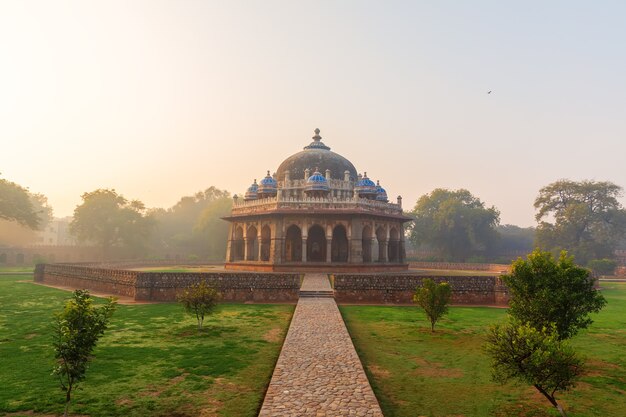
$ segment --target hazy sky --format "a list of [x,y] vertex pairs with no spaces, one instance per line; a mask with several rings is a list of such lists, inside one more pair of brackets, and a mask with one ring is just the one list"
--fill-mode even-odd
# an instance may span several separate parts
[[379,179],[393,200],[401,193],[406,207],[412,207],[419,196],[439,187],[464,188],[501,211],[502,224],[534,225],[533,201],[541,187],[560,178],[609,180],[626,187],[626,2],[620,1],[352,1],[112,1],[0,1],[0,175],[47,196],[57,216],[71,215],[83,192],[112,187],[129,199],[141,199],[148,207],[170,207],[181,197],[214,185],[237,194],[311,141],[314,128],[319,127],[324,142],[374,179]]

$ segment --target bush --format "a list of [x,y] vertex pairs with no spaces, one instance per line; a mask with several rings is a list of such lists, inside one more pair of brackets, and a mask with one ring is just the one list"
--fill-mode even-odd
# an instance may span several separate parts
[[614,275],[617,264],[615,260],[608,259],[596,259],[589,261],[587,265],[592,271],[596,276],[603,275]]

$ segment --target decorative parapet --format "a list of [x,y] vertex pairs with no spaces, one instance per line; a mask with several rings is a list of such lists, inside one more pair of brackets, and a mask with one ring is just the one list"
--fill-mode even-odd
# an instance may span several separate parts
[[326,198],[304,197],[284,197],[280,196],[276,197],[257,200],[243,201],[237,201],[233,206],[232,215],[252,214],[282,209],[310,211],[311,210],[338,210],[355,209],[363,211],[395,215],[402,215],[402,210],[401,206],[397,204],[365,199],[356,197],[350,198],[342,198],[330,197]]

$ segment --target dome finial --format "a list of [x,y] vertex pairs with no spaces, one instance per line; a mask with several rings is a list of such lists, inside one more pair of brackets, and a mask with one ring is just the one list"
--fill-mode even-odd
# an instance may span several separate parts
[[321,142],[322,137],[319,134],[321,129],[317,128],[314,131],[315,135],[312,137],[313,141],[307,146],[303,148],[306,149],[317,149],[330,150],[330,147],[326,146],[323,142]]

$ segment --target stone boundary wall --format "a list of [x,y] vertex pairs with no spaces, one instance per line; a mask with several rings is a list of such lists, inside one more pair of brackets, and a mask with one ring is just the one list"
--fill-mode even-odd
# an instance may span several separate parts
[[35,267],[34,280],[40,283],[86,289],[117,295],[131,297],[138,301],[176,301],[176,295],[181,289],[198,282],[205,281],[219,290],[222,294],[224,301],[241,302],[297,302],[301,280],[300,274],[272,273],[217,272],[187,273],[146,272],[117,269],[97,268],[85,265],[67,264],[40,264]]
[[506,273],[510,271],[510,265],[498,264],[470,263],[437,262],[410,262],[408,267],[418,269],[430,269],[453,270],[481,271],[498,272],[504,272]]
[[198,282],[204,281],[221,292],[224,301],[251,302],[259,303],[270,302],[298,302],[301,278],[299,274],[259,273],[204,272],[200,273],[173,273],[141,272],[137,275],[135,299],[139,301],[175,301],[177,292],[186,287]]
[[452,290],[451,304],[507,306],[508,300],[508,293],[500,277],[491,276],[420,276],[408,274],[396,275],[374,275],[360,274],[356,275],[342,274],[337,274],[333,276],[335,298],[338,303],[373,304],[412,304],[412,298],[416,287],[421,286],[424,279],[429,278],[437,283],[448,282]]
[[34,274],[34,281],[47,284],[92,290],[117,295],[125,296],[134,298],[136,293],[135,285],[139,272],[120,269],[113,269],[99,268],[76,264],[38,264],[35,269]]

